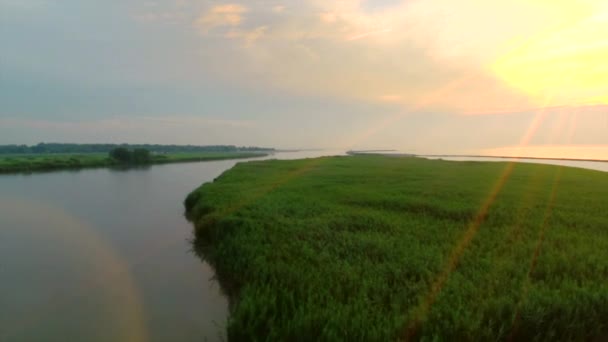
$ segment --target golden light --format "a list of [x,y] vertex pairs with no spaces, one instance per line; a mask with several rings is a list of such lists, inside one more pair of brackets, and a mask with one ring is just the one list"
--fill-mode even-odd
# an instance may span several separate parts
[[508,85],[525,93],[540,103],[549,96],[555,105],[608,104],[608,85],[606,81],[608,77],[608,22],[608,6],[604,5],[602,7],[596,6],[593,12],[581,18],[569,18],[566,25],[537,36],[509,54],[500,59],[491,66],[492,71]]

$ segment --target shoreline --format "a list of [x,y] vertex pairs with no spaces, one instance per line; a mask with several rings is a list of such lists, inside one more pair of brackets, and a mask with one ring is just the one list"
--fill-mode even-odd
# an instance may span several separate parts
[[420,157],[425,158],[429,157],[436,158],[440,158],[444,157],[449,158],[485,158],[508,159],[514,159],[519,160],[523,159],[536,160],[574,161],[608,163],[608,159],[573,158],[562,158],[542,157],[520,156],[507,156],[485,155],[454,154],[421,154],[399,153],[386,153],[389,152],[398,152],[394,150],[372,150],[368,151],[347,151],[347,155],[376,155],[406,157]]
[[459,158],[459,157],[466,158],[486,158],[509,159],[516,159],[545,160],[568,161],[595,162],[608,163],[608,160],[602,159],[589,159],[567,158],[560,158],[540,157],[518,156],[520,157],[510,156],[496,156],[474,155],[442,155],[427,154],[423,155],[411,155],[418,157],[435,157],[442,158],[440,157]]
[[[263,152],[232,152],[228,153],[222,152],[207,152],[198,154],[171,154],[155,155],[150,162],[137,164],[122,164],[111,159],[105,155],[91,154],[55,155],[44,155],[44,154],[26,157],[20,156],[0,156],[0,175],[20,174],[43,173],[61,171],[74,171],[86,169],[106,168],[115,169],[133,169],[150,167],[154,165],[201,162],[212,161],[258,158],[269,156],[271,153]],[[16,158],[16,164],[7,164],[2,162],[11,161]]]

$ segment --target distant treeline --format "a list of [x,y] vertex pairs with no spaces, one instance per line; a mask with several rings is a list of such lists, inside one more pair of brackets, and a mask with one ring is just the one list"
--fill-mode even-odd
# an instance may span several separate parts
[[0,154],[45,154],[68,153],[108,153],[117,148],[124,148],[132,150],[139,149],[145,149],[154,153],[168,153],[191,152],[237,152],[260,151],[268,152],[275,150],[272,148],[250,147],[239,147],[232,145],[213,145],[207,146],[185,145],[169,145],[147,144],[82,144],[60,143],[41,143],[32,146],[22,145],[0,145]]

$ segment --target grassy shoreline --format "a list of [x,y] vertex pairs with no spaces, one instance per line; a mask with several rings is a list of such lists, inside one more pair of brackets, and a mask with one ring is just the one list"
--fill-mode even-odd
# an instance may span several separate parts
[[231,300],[231,315],[227,329],[229,339],[294,340],[433,340],[600,340],[608,335],[608,191],[608,175],[603,172],[548,165],[499,162],[461,162],[376,156],[357,156],[288,161],[265,161],[242,163],[191,193],[185,201],[187,214],[195,226],[195,251],[215,267],[219,281]]
[[[92,168],[119,167],[125,166],[112,159],[105,153],[85,153],[83,154],[60,154],[10,155],[0,156],[0,174],[69,170]],[[208,161],[251,158],[267,156],[269,153],[261,152],[193,152],[189,153],[177,153],[157,154],[153,155],[149,163],[135,165],[142,166],[160,164],[193,162]]]

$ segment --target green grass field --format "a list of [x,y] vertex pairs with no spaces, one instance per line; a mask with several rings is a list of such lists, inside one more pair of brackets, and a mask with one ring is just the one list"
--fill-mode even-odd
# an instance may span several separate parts
[[460,162],[375,156],[356,156],[287,161],[262,161],[242,163],[190,194],[185,202],[189,218],[195,223],[195,250],[215,267],[218,279],[231,301],[231,314],[227,328],[229,340],[355,340],[376,341],[399,340],[539,341],[608,339],[608,173],[546,165],[478,162]]
[[[4,155],[0,156],[0,173],[30,172],[41,171],[48,171],[66,169],[74,169],[100,167],[110,167],[119,165],[117,162],[109,158],[107,153],[87,153],[85,154],[26,154]],[[153,155],[150,164],[157,164],[187,162],[220,160],[259,157],[267,155],[266,153],[248,152],[204,152],[198,153],[194,152],[192,153],[174,153]]]
[[184,153],[172,153],[160,155],[153,155],[153,163],[171,163],[176,162],[199,161],[218,160],[239,159],[268,156],[268,153],[262,152],[199,152],[188,152]]

